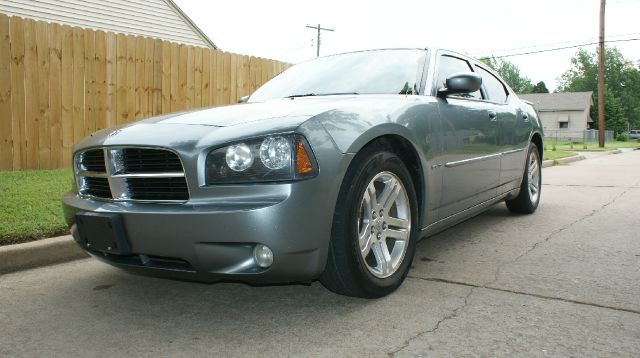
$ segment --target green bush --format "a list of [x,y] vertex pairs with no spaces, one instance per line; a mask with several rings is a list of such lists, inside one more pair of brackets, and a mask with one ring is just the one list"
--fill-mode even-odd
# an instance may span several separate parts
[[625,133],[619,133],[616,137],[616,141],[627,142],[629,138],[627,134]]

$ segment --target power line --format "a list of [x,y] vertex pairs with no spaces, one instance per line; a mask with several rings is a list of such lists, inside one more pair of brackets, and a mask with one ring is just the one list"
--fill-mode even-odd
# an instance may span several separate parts
[[[568,49],[581,47],[599,44],[598,40],[597,42],[584,43],[579,45],[567,46],[541,50],[525,52],[520,53],[503,55],[499,56],[491,56],[497,58],[502,58],[519,56],[533,54],[548,52],[563,50]],[[603,42],[607,43],[628,42],[632,41],[636,41],[640,40],[640,38],[633,38],[631,39],[609,40]]]
[[616,5],[627,4],[639,3],[640,1],[638,0],[619,0],[615,1],[612,1],[610,4]]
[[319,23],[317,26],[314,26],[306,25],[307,28],[316,29],[317,31],[317,57],[319,57],[320,53],[321,35],[321,31],[329,31],[333,32],[334,30],[335,29],[324,28],[323,29]]
[[306,48],[309,46],[307,45],[302,45],[304,46],[297,47],[286,51],[281,53],[280,56],[288,55],[289,54],[295,51],[302,50],[300,49]]
[[[599,39],[598,37],[589,38],[584,40],[572,40],[568,41],[558,42],[536,45],[526,46],[504,49],[489,51],[479,51],[474,54],[475,57],[483,57],[480,55],[485,54],[505,52],[509,52],[517,50],[521,50],[537,48],[559,45],[581,42],[590,41]],[[636,32],[632,33],[620,34],[614,35],[610,35],[606,37],[610,39],[628,36],[640,35],[640,32]],[[606,41],[612,41],[611,39]]]

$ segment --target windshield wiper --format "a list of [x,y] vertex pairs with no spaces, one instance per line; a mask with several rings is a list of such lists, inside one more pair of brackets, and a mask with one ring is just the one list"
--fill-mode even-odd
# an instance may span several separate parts
[[295,98],[304,97],[321,96],[342,95],[357,95],[360,93],[354,92],[338,92],[334,93],[317,93],[297,94],[284,97],[287,98]]

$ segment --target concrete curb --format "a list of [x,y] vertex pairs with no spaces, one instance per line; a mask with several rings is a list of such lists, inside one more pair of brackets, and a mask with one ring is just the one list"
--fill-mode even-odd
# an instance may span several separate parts
[[[588,159],[583,155],[578,154],[574,156],[556,159],[557,160],[544,160],[542,164],[542,168],[558,165],[563,165],[578,161]],[[607,155],[618,154],[623,152],[619,149],[609,151],[603,152],[602,151],[602,155]]]
[[561,158],[553,160],[547,160],[543,161],[542,166],[542,168],[550,167],[551,166],[568,164],[574,162],[584,160],[586,159],[586,157],[582,155],[577,155],[575,156]]
[[12,272],[70,261],[88,257],[89,255],[79,248],[70,235],[46,239],[20,244],[0,246],[0,275]]

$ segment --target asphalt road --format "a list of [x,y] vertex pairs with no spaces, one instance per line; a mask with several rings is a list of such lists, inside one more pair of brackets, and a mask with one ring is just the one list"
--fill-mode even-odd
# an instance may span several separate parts
[[502,203],[479,216],[420,243],[409,278],[395,294],[375,301],[341,297],[327,291],[320,284],[259,287],[227,283],[206,285],[134,276],[90,259],[0,276],[0,356],[116,356],[373,356],[640,356],[640,150],[544,169],[542,202],[536,215],[513,216]]

